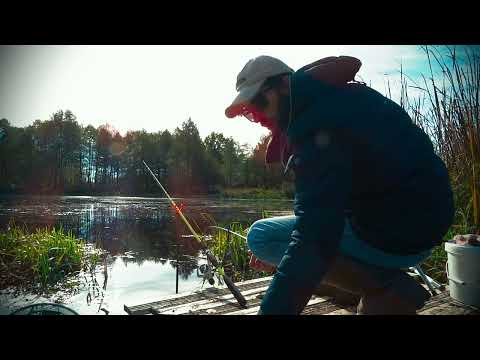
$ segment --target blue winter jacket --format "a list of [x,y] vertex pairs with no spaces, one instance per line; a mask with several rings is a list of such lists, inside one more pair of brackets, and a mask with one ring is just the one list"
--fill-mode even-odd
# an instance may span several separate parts
[[343,233],[345,218],[349,219],[356,234],[370,245],[391,254],[415,254],[431,248],[440,243],[453,220],[454,208],[448,174],[442,161],[435,153],[431,142],[427,135],[413,123],[408,114],[397,104],[365,85],[352,83],[346,88],[340,89],[315,79],[303,72],[296,72],[291,77],[291,86],[293,107],[292,118],[287,134],[295,149],[292,162],[295,175],[295,196],[294,211],[298,218],[291,236],[291,241],[260,307],[260,314],[299,314],[305,306],[335,257]]

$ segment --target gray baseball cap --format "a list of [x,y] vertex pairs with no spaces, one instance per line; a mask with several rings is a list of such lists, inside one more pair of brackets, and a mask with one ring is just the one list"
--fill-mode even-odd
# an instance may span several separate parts
[[238,94],[229,107],[224,112],[229,119],[239,115],[239,111],[245,104],[252,100],[261,88],[265,81],[269,78],[277,75],[293,73],[294,71],[282,61],[273,57],[263,55],[248,61],[237,77],[236,88]]

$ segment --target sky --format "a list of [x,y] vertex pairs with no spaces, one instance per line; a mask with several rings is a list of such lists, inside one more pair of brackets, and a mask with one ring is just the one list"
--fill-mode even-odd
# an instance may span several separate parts
[[132,45],[128,46],[98,45],[30,45],[15,46],[0,46],[0,118],[5,118],[14,126],[21,127],[30,125],[35,119],[46,120],[57,110],[72,110],[80,124],[97,126],[108,123],[118,130],[123,135],[129,130],[145,130],[149,132],[168,130],[172,131],[190,117],[199,128],[200,136],[204,138],[213,131],[232,137],[241,144],[256,145],[261,135],[267,134],[267,130],[242,118],[227,119],[224,114],[225,109],[236,96],[235,84],[237,75],[249,59],[263,54],[279,58],[295,70],[322,57],[345,55],[357,57],[363,64],[358,74],[361,79],[378,91],[385,93],[386,78],[390,79],[393,99],[398,93],[396,83],[401,62],[405,72],[413,76],[426,69],[425,56],[419,46],[407,45],[360,46],[302,45],[249,46],[231,45],[171,45]]

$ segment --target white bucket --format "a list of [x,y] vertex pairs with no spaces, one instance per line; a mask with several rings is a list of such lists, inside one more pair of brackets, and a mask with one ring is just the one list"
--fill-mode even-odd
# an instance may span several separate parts
[[450,296],[454,299],[464,304],[476,307],[480,307],[480,246],[464,245],[458,245],[453,242],[445,242],[445,249],[448,255],[447,266],[447,275],[449,282]]

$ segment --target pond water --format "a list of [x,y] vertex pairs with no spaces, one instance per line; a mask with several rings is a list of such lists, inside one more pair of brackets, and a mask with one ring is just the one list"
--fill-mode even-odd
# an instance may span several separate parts
[[[67,196],[62,197],[46,196],[2,196],[0,200],[0,231],[13,222],[31,229],[48,226],[62,227],[89,243],[93,243],[107,251],[105,262],[92,273],[81,274],[72,280],[72,291],[60,292],[48,297],[42,297],[31,294],[16,295],[11,288],[0,290],[0,314],[7,314],[23,306],[42,302],[59,301],[81,314],[124,314],[123,305],[135,305],[157,300],[163,296],[176,294],[176,285],[180,293],[211,286],[197,275],[197,267],[204,261],[194,240],[181,235],[189,235],[188,229],[174,213],[167,199],[159,198]],[[262,217],[264,210],[270,215],[280,215],[292,209],[292,201],[268,200],[221,200],[209,198],[176,198],[175,200],[189,220],[194,221],[202,231],[207,231],[213,219],[220,225],[238,221],[245,226]],[[178,267],[178,284],[177,279],[177,259],[181,260]]]

